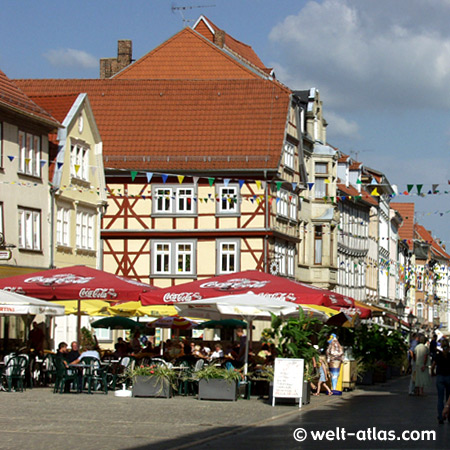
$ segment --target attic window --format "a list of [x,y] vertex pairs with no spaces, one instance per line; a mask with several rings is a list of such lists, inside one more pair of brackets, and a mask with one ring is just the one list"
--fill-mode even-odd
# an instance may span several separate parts
[[78,129],[79,133],[82,133],[83,132],[84,124],[84,120],[82,115],[80,114],[78,122]]

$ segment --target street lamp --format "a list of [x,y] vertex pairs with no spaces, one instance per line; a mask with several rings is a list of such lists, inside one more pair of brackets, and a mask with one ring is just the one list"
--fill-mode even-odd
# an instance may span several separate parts
[[407,321],[411,332],[413,324],[414,324],[415,318],[414,314],[411,312],[410,312],[407,317]]
[[395,307],[399,321],[402,319],[405,311],[405,306],[402,302],[401,299],[395,306]]

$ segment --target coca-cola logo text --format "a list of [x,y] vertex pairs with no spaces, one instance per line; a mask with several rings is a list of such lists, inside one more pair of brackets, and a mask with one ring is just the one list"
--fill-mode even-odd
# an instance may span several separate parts
[[73,284],[85,284],[93,280],[93,277],[84,277],[67,273],[69,274],[61,274],[47,277],[43,276],[37,276],[28,278],[23,281],[26,283],[35,283],[41,285],[48,286],[57,285],[57,286]]
[[183,292],[181,293],[168,293],[164,294],[163,301],[167,303],[179,303],[193,301],[202,299],[202,298],[201,294],[197,292],[193,293],[194,292]]
[[267,280],[253,280],[245,278],[237,278],[221,282],[216,281],[212,281],[201,284],[199,288],[210,288],[222,291],[230,292],[234,292],[244,290],[254,289],[261,288],[267,285],[271,281]]
[[98,288],[94,289],[84,288],[79,291],[79,298],[105,299],[109,298],[112,299],[116,298],[118,295],[114,289],[110,288]]

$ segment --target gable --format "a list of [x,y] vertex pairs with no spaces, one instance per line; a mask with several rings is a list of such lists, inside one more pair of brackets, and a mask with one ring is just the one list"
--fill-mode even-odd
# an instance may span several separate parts
[[189,28],[185,28],[168,40],[144,56],[115,75],[113,79],[194,79],[199,80],[222,79],[248,79],[261,78],[261,74],[253,71],[196,32]]

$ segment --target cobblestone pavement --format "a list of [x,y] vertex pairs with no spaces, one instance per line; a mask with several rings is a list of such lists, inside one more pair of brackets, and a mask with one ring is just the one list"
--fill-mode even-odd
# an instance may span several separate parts
[[[300,408],[292,404],[278,404],[274,407],[266,400],[254,398],[250,400],[240,399],[236,402],[200,401],[193,397],[177,396],[171,399],[137,398],[119,398],[112,393],[76,394],[54,394],[50,388],[29,389],[24,392],[0,393],[1,410],[0,449],[109,449],[126,450],[191,448],[300,448],[300,444],[292,438],[292,431],[303,421],[311,426],[314,422],[332,424],[331,412],[339,419],[341,409],[347,413],[352,402],[358,403],[358,399],[367,394],[383,392],[395,402],[401,401],[416,401],[412,406],[430,404],[427,414],[432,410],[433,426],[437,423],[435,417],[435,395],[421,399],[408,397],[406,393],[407,379],[397,379],[391,383],[344,393],[343,397],[329,397],[325,395],[311,398],[311,403]],[[399,416],[393,411],[386,411],[387,415]],[[363,411],[367,416],[367,408]],[[420,408],[416,413],[421,414]]]

